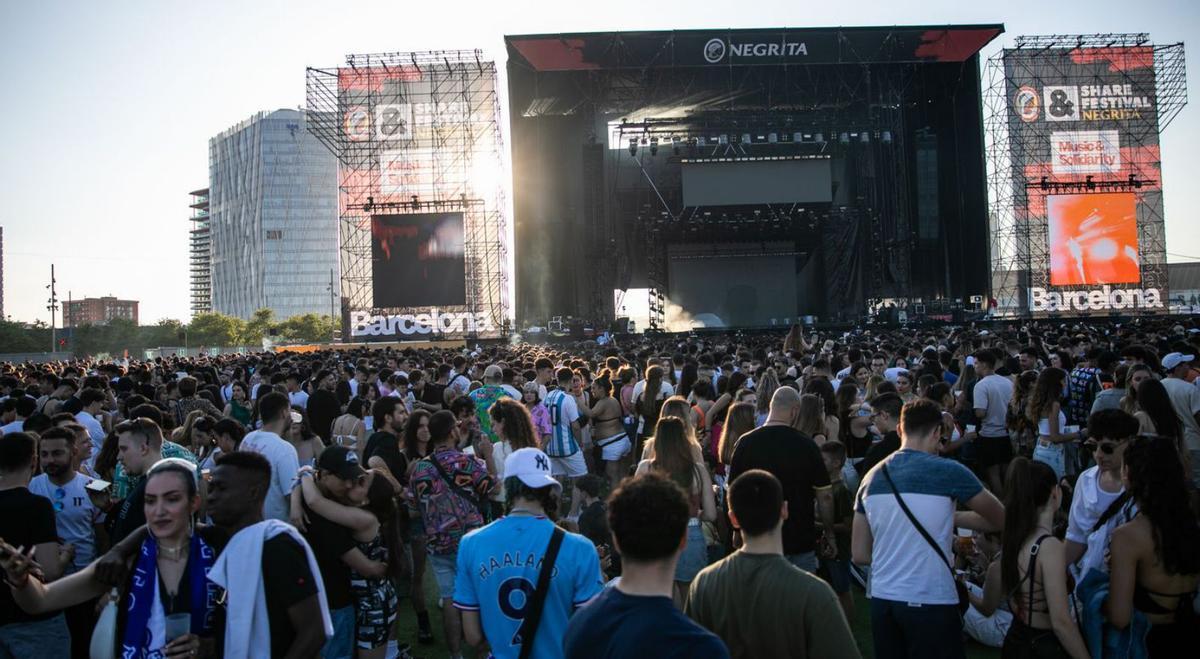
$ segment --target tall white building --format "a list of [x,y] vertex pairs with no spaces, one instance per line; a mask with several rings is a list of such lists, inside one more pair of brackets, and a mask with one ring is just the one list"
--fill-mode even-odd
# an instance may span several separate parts
[[[211,238],[211,310],[247,319],[259,308],[272,308],[279,319],[305,313],[328,314],[339,302],[330,295],[331,272],[338,273],[338,196],[336,159],[305,127],[305,113],[294,109],[259,113],[209,140],[210,170],[208,205],[208,228]],[[339,292],[335,280],[333,296]]]
[[190,191],[192,213],[189,218],[192,227],[190,231],[190,261],[191,311],[193,315],[212,312],[211,290],[212,286],[211,259],[211,236],[209,224],[209,189]]

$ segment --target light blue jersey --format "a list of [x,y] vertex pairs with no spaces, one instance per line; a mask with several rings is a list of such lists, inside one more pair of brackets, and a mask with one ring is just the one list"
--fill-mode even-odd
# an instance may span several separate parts
[[[543,558],[555,525],[545,517],[509,516],[467,534],[459,545],[453,605],[462,611],[478,611],[483,629],[494,656],[501,659],[518,657],[522,645],[515,639],[524,618],[526,605],[536,586]],[[554,564],[548,593],[535,637],[531,657],[548,659],[562,657],[562,643],[570,615],[601,592],[603,586],[597,553],[592,543],[580,534],[566,533]]]
[[578,408],[574,397],[560,389],[552,391],[547,395],[543,403],[549,412],[552,426],[551,441],[544,448],[545,453],[551,457],[567,457],[573,455],[580,450],[578,443],[572,432],[571,424],[579,418]]

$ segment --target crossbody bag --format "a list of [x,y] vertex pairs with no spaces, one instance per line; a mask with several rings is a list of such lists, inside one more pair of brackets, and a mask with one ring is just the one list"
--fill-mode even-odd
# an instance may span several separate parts
[[900,495],[896,486],[890,475],[886,463],[882,467],[882,472],[889,485],[896,500],[907,518],[947,568],[958,595],[958,607],[960,614],[965,613],[970,606],[969,593],[965,585],[957,579],[952,565],[934,540],[912,513]]
[[536,632],[538,628],[550,586],[550,580],[558,553],[565,536],[565,532],[555,524],[540,570],[535,590],[529,597],[523,620],[518,630],[516,639],[521,645],[518,659],[528,659],[532,653]]
[[435,456],[431,455],[426,459],[430,462],[451,491],[462,497],[472,504],[477,510],[485,522],[490,518],[488,514],[488,508],[473,493],[457,484],[444,469]]

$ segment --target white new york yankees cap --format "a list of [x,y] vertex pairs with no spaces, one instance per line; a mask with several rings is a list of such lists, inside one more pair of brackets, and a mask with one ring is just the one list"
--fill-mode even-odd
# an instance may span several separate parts
[[526,485],[532,488],[541,488],[554,485],[560,493],[562,485],[552,477],[549,457],[543,452],[536,448],[522,448],[510,454],[505,460],[504,471],[505,478],[517,477]]

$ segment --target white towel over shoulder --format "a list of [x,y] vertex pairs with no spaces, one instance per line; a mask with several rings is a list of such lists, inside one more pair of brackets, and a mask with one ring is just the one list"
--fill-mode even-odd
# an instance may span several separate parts
[[311,573],[316,584],[326,638],[333,637],[333,628],[320,571],[311,548],[295,528],[289,524],[272,518],[245,528],[235,534],[220,555],[208,575],[208,579],[225,589],[227,594],[226,626],[224,644],[224,656],[228,659],[246,659],[271,656],[270,630],[262,574],[262,548],[266,541],[282,533],[286,533],[304,548]]

